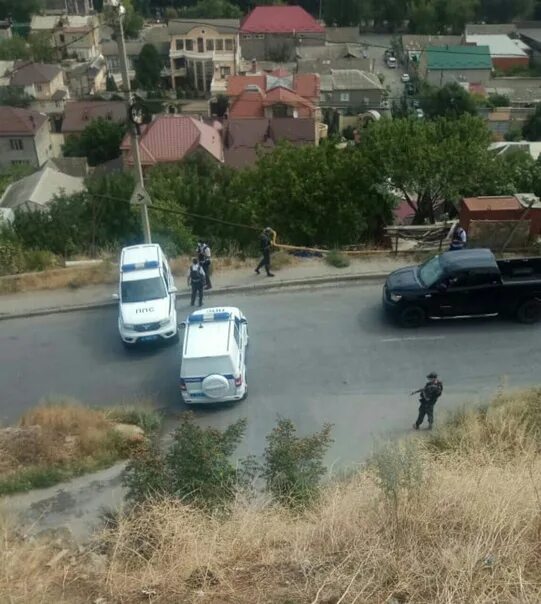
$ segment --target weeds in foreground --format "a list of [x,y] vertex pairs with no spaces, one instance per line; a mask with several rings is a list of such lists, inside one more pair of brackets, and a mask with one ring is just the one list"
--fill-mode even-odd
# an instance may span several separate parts
[[350,260],[348,256],[344,254],[337,250],[333,250],[325,255],[325,262],[331,266],[338,268],[345,268],[350,266]]

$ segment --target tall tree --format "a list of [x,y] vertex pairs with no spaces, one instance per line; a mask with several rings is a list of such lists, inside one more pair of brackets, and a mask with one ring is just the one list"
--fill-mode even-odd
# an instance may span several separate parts
[[63,147],[64,155],[70,157],[87,157],[89,165],[94,166],[107,161],[114,159],[120,155],[120,145],[126,130],[125,124],[107,120],[101,117],[89,123],[83,131],[80,136],[72,135],[68,137]]
[[541,140],[541,104],[537,104],[534,114],[528,117],[528,118],[524,124],[522,132],[525,139],[531,141],[537,141]]
[[30,49],[25,39],[17,35],[15,35],[11,38],[0,40],[0,60],[22,60],[30,58]]
[[182,18],[239,18],[242,16],[242,12],[240,8],[227,0],[200,0],[194,5],[181,8],[179,16]]
[[34,33],[29,36],[28,40],[31,52],[32,58],[35,62],[50,63],[55,62],[55,50],[51,43],[51,35],[47,32],[40,32],[38,33]]
[[477,115],[477,105],[474,97],[459,84],[454,82],[446,85],[440,88],[429,86],[425,84],[421,92],[422,96],[421,105],[427,116],[432,118],[437,117],[457,118],[465,114]]
[[415,213],[415,223],[420,224],[426,221],[435,222],[435,205],[442,201],[451,201],[457,198],[464,189],[470,188],[485,170],[489,157],[488,146],[490,139],[490,133],[481,119],[466,114],[457,119],[416,120],[410,119],[381,120],[370,125],[364,133],[360,147],[370,162],[371,171],[383,182],[400,191]]
[[140,87],[148,91],[159,87],[161,75],[162,61],[160,56],[155,46],[151,44],[145,44],[142,49],[135,63],[135,69],[136,79]]
[[42,2],[39,0],[0,0],[0,19],[6,19],[10,16],[14,21],[23,22],[29,22],[33,14],[38,14],[42,6]]

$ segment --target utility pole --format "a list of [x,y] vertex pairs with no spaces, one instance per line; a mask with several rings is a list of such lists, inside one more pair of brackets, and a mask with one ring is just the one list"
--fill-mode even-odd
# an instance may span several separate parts
[[[132,120],[132,111],[133,101],[130,82],[124,35],[123,22],[123,17],[125,13],[125,8],[120,4],[119,0],[111,0],[111,4],[118,16],[119,30],[118,43],[120,54],[120,60],[123,86],[127,99],[127,115],[130,126],[131,142],[131,148],[134,165],[136,181],[136,190],[144,191],[144,181],[140,157],[139,136],[139,126]],[[151,236],[148,212],[147,200],[145,199],[141,205],[141,216],[145,243],[151,243]]]

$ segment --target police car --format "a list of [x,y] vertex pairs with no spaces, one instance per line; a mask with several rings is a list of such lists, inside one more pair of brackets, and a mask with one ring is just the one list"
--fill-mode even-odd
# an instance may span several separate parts
[[121,339],[127,347],[142,342],[174,339],[178,334],[178,329],[175,302],[177,290],[166,257],[158,244],[147,244],[127,247],[122,250],[120,264],[119,292],[113,296],[119,300],[118,326]]
[[246,317],[237,307],[223,307],[221,308],[210,308],[193,312],[182,325],[186,328],[182,350],[180,376],[180,388],[183,399],[187,404],[235,401],[244,399],[247,394],[246,371],[246,350],[248,343],[248,329]]

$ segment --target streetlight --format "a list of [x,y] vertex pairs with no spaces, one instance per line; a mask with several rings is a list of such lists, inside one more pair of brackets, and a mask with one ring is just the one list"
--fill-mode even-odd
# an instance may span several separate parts
[[135,196],[138,199],[141,206],[141,214],[143,229],[145,243],[151,243],[151,236],[148,212],[149,197],[144,188],[144,181],[140,157],[139,138],[139,127],[142,122],[140,119],[141,111],[137,109],[133,98],[128,70],[128,65],[125,44],[123,24],[123,20],[126,10],[119,0],[110,0],[110,4],[118,16],[119,34],[118,39],[123,87],[127,97],[127,111],[131,134],[131,147],[136,179],[136,188],[132,197],[132,204]]

